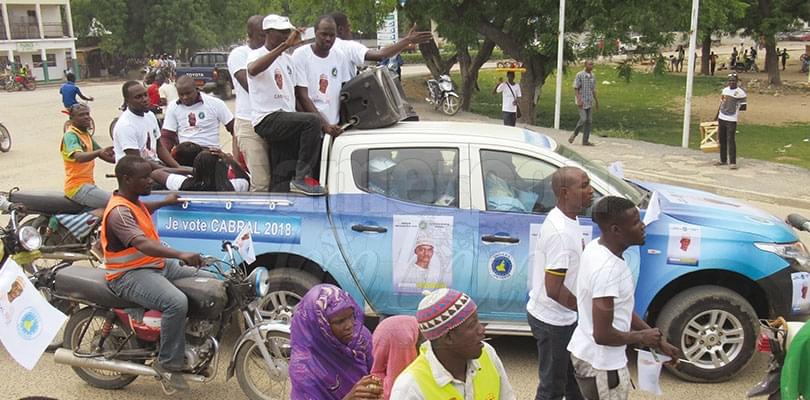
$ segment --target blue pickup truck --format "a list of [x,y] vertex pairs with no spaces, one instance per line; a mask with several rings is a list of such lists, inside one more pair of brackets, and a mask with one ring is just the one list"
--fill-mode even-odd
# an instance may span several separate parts
[[[636,312],[662,329],[692,363],[681,363],[673,372],[687,380],[718,381],[729,379],[746,365],[754,353],[757,319],[780,316],[795,317],[809,312],[810,259],[795,233],[780,219],[732,199],[690,189],[620,179],[547,136],[530,130],[486,124],[446,122],[408,122],[378,130],[350,130],[324,145],[320,172],[330,194],[318,198],[284,193],[181,193],[184,205],[160,209],[154,216],[161,238],[174,248],[217,255],[221,240],[233,239],[246,227],[251,230],[258,259],[252,264],[270,269],[272,291],[263,303],[268,317],[288,321],[295,305],[311,285],[330,281],[348,291],[370,315],[414,314],[423,290],[450,285],[472,295],[490,334],[529,335],[525,308],[540,225],[555,202],[549,178],[560,166],[578,166],[588,171],[596,196],[617,195],[633,200],[642,210],[656,210],[657,220],[648,226],[646,246],[629,250],[625,257],[637,272]],[[587,211],[582,217],[584,238],[600,236]]]
[[228,53],[220,52],[199,52],[192,56],[189,63],[178,66],[175,72],[177,77],[187,75],[194,79],[196,86],[207,93],[214,93],[219,97],[224,100],[230,99],[233,95],[233,86],[227,64]]

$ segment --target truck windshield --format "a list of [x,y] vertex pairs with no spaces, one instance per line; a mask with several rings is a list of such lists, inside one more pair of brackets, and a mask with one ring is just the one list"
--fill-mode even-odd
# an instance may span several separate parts
[[605,168],[583,157],[571,149],[559,143],[555,152],[582,165],[588,171],[606,182],[613,187],[620,193],[637,205],[645,207],[648,194],[639,191],[643,189],[613,175]]

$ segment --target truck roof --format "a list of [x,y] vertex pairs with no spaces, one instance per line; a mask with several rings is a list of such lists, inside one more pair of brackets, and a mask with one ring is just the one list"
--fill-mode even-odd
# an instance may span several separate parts
[[384,134],[389,135],[439,135],[456,139],[461,143],[468,142],[480,142],[485,141],[489,143],[494,139],[520,146],[528,144],[552,150],[557,147],[556,141],[550,137],[538,132],[523,128],[478,122],[430,121],[416,121],[412,122],[401,122],[385,128],[362,130],[364,129],[349,129],[343,134],[351,136],[376,135]]

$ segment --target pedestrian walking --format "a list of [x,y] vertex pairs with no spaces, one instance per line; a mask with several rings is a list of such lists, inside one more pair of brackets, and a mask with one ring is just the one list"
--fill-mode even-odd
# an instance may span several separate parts
[[781,53],[779,55],[781,59],[782,70],[785,70],[786,66],[787,58],[788,60],[789,56],[787,52],[787,48],[783,48]]
[[564,396],[566,400],[577,400],[582,399],[575,377],[570,355],[566,348],[576,327],[577,315],[577,300],[574,294],[577,275],[585,242],[578,216],[592,204],[593,193],[588,176],[583,170],[575,167],[562,167],[552,175],[552,187],[557,200],[556,207],[549,213],[540,230],[540,237],[534,250],[535,257],[529,300],[527,305],[528,319],[538,349],[539,383],[535,397],[536,400],[561,400]]
[[593,60],[586,60],[584,70],[579,72],[576,76],[573,84],[576,94],[576,104],[579,109],[580,118],[572,134],[568,139],[568,143],[573,143],[581,129],[583,133],[582,146],[591,146],[595,145],[589,139],[592,127],[592,113],[594,109],[598,111],[599,106],[596,88],[595,77],[593,73]]
[[714,164],[720,166],[729,165],[729,169],[737,169],[736,158],[736,138],[735,138],[739,112],[747,109],[747,96],[744,90],[738,87],[738,75],[731,73],[728,78],[728,86],[722,90],[719,110],[718,115],[718,139],[720,143],[720,161]]
[[507,126],[515,126],[520,113],[518,102],[518,98],[522,97],[521,89],[519,85],[514,82],[515,74],[512,70],[506,73],[507,78],[507,82],[503,82],[503,78],[499,78],[498,83],[493,89],[492,94],[501,93],[502,97],[502,108],[503,124]]
[[678,72],[682,72],[683,64],[685,57],[685,51],[683,47],[683,45],[679,45],[677,49],[677,70]]
[[716,64],[718,56],[713,52],[711,52],[710,55],[709,59],[710,69],[710,76],[714,76],[716,68]]
[[627,366],[626,346],[630,344],[655,349],[677,361],[681,352],[668,342],[659,329],[651,327],[633,311],[635,286],[633,274],[621,256],[629,246],[645,244],[645,227],[633,202],[622,197],[608,196],[596,203],[593,212],[593,218],[603,234],[599,239],[591,241],[583,251],[576,286],[576,293],[579,321],[568,346],[579,386],[584,398],[590,400],[626,400],[629,394],[630,378]]

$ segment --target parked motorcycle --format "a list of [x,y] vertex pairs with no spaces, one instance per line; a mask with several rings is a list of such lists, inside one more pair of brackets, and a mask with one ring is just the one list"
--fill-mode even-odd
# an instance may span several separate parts
[[10,151],[11,146],[12,142],[10,133],[6,127],[0,121],[0,152],[6,152]]
[[432,79],[428,79],[427,84],[429,97],[425,99],[437,109],[441,108],[441,111],[447,115],[453,116],[460,110],[460,99],[458,95],[454,90],[453,83],[449,75],[441,75],[438,80]]
[[[783,378],[783,371],[789,350],[797,336],[802,335],[806,337],[808,333],[804,322],[787,322],[781,317],[771,321],[761,320],[760,334],[757,344],[757,351],[771,354],[765,377],[748,391],[748,397],[766,397],[770,400],[778,400],[782,398],[783,389],[787,383]],[[786,221],[797,230],[810,232],[810,221],[798,214],[790,214]],[[806,381],[806,376],[801,376],[793,380]],[[801,374],[806,374],[806,370],[794,372]],[[796,399],[798,396],[790,395],[791,400]]]
[[746,56],[743,60],[739,61],[734,65],[734,69],[737,73],[748,72],[755,72],[753,73],[759,72],[758,66],[756,64],[755,60],[751,58]]
[[16,261],[30,274],[44,268],[48,268],[62,261],[87,261],[93,266],[100,264],[102,258],[97,245],[100,239],[100,230],[101,218],[79,204],[68,199],[61,193],[35,192],[21,192],[17,187],[7,192],[0,192],[0,202],[5,201],[12,205],[0,211],[10,214],[9,222],[4,231],[3,237],[11,238],[23,236],[27,238],[36,236],[40,245],[30,257],[22,257]]
[[6,80],[5,87],[6,91],[12,92],[15,91],[20,91],[23,89],[31,91],[36,89],[36,79],[32,76],[27,76],[17,75],[12,78]]
[[[215,379],[220,353],[219,344],[235,313],[242,317],[245,328],[236,342],[227,371],[228,380],[235,375],[242,390],[250,399],[288,399],[289,325],[278,321],[263,320],[259,306],[260,300],[269,293],[269,273],[264,267],[257,267],[249,272],[246,262],[236,263],[235,250],[230,242],[224,241],[222,247],[229,261],[206,257],[206,265],[221,275],[223,280],[193,277],[176,280],[174,284],[188,296],[184,377],[187,381],[204,383]],[[71,266],[65,263],[39,274],[36,285],[46,290],[50,301],[74,301],[86,306],[71,316],[66,325],[64,337],[65,347],[55,351],[54,362],[71,366],[81,379],[93,386],[104,389],[121,389],[140,376],[160,377],[153,367],[159,350],[161,313],[142,309],[138,305],[119,298],[108,288],[104,270]],[[175,391],[161,380],[162,389],[169,395]]]

